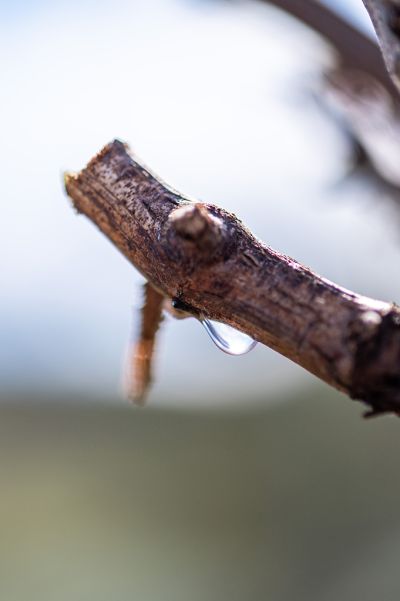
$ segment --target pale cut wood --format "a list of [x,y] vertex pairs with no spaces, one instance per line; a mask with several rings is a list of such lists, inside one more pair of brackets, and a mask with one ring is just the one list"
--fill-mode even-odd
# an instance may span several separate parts
[[232,214],[214,205],[194,202],[167,186],[130,154],[126,145],[116,140],[104,148],[79,174],[65,176],[66,189],[76,209],[88,216],[161,294],[176,301],[178,307],[197,317],[206,317],[229,324],[284,355],[329,384],[368,405],[370,415],[385,412],[400,413],[400,310],[396,305],[367,298],[333,284],[292,259],[275,251],[261,242]]

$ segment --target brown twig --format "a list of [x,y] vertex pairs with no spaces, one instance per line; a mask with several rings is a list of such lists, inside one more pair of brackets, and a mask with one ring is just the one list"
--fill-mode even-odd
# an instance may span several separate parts
[[206,317],[224,322],[235,327],[293,360],[329,384],[368,405],[372,414],[387,412],[400,413],[400,309],[394,304],[372,300],[346,290],[322,278],[295,261],[269,248],[254,237],[235,216],[213,205],[193,202],[167,186],[130,155],[126,146],[117,140],[108,145],[77,175],[66,175],[66,189],[76,209],[89,217],[159,292],[167,297],[178,300],[180,306],[197,317]]
[[139,334],[129,350],[126,378],[126,394],[129,399],[139,405],[144,404],[145,398],[152,380],[152,369],[153,359],[156,337],[162,318],[162,312],[164,297],[147,281],[144,287],[144,301],[141,313],[141,326]]

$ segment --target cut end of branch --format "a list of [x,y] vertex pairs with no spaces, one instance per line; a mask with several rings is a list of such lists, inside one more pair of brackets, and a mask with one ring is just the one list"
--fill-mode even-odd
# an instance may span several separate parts
[[72,182],[76,179],[77,175],[75,173],[71,172],[64,172],[63,175],[63,181],[65,190],[69,195],[69,188]]

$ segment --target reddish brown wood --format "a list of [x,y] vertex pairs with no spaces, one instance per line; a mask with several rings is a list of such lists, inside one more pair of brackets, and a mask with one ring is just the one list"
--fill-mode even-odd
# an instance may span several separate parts
[[66,189],[76,209],[90,218],[157,290],[166,297],[179,300],[181,306],[197,317],[202,316],[228,323],[291,359],[321,379],[352,397],[364,401],[373,413],[400,412],[400,309],[393,304],[370,299],[344,289],[321,277],[292,259],[275,251],[256,239],[234,215],[214,205],[193,202],[167,186],[131,155],[123,143],[115,141],[108,145],[77,175],[66,175]]

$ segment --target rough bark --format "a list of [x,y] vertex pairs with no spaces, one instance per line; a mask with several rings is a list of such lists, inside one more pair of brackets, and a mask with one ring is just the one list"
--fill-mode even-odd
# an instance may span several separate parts
[[365,7],[369,14],[377,35],[386,67],[388,72],[398,91],[400,91],[400,2],[393,0],[363,0]]
[[115,141],[108,145],[77,175],[66,175],[66,189],[76,209],[91,219],[157,290],[167,297],[178,301],[179,307],[196,317],[206,317],[226,323],[237,328],[289,358],[329,384],[368,405],[370,414],[385,412],[400,413],[400,310],[396,305],[367,298],[344,289],[319,276],[292,259],[275,251],[256,239],[234,215],[214,205],[192,201],[167,186],[131,155],[123,143]]

